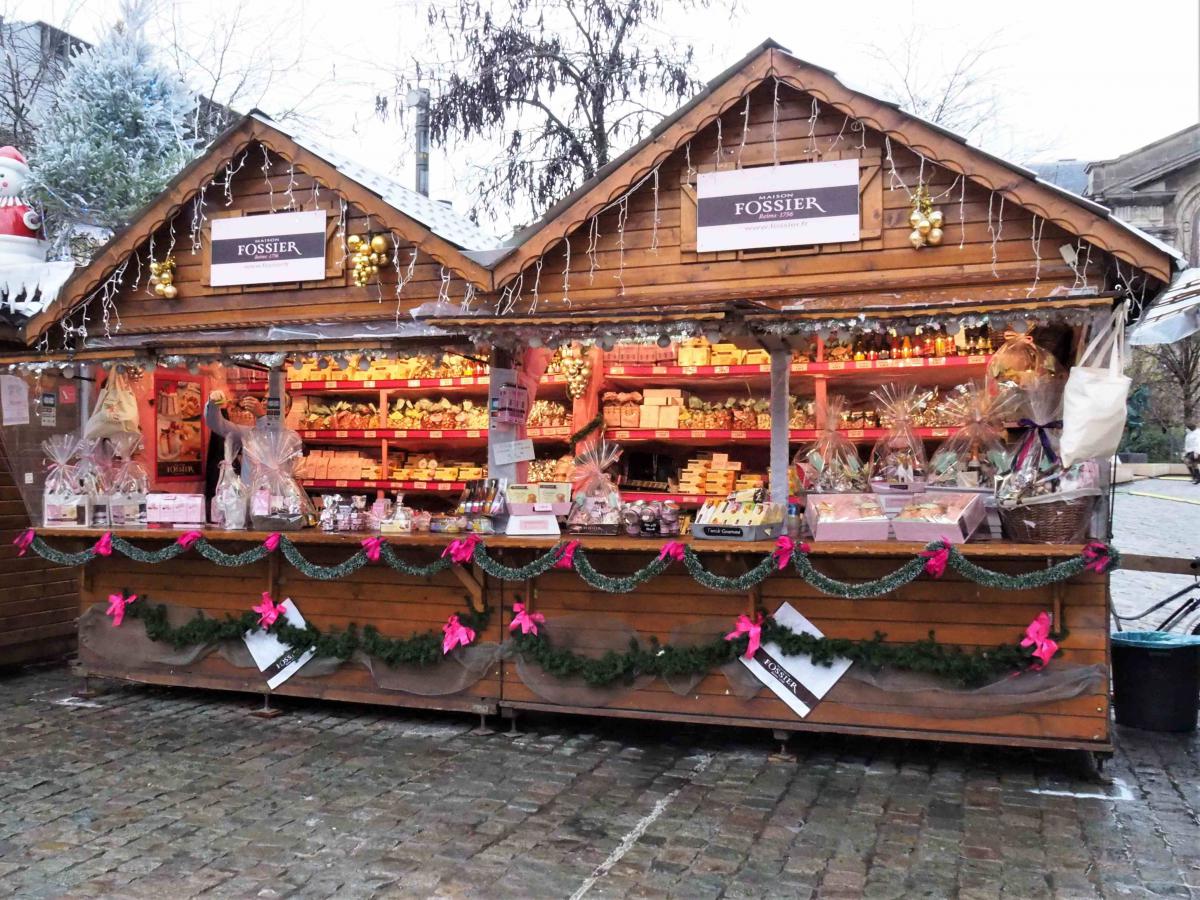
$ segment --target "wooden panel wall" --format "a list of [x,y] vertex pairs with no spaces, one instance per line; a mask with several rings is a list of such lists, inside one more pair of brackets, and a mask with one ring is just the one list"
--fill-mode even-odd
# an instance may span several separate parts
[[[1077,242],[1058,227],[1039,219],[1040,253],[1034,253],[1034,216],[975,185],[955,184],[956,175],[922,160],[899,144],[888,145],[880,134],[853,130],[853,122],[835,110],[822,106],[813,120],[813,98],[781,85],[779,123],[772,124],[772,89],[765,84],[750,93],[749,124],[743,139],[743,103],[738,103],[721,118],[720,133],[714,123],[659,165],[657,181],[648,175],[623,205],[618,198],[600,216],[594,233],[589,220],[578,224],[570,241],[568,294],[573,306],[636,306],[652,298],[657,302],[691,302],[701,292],[725,292],[733,298],[791,288],[803,296],[843,291],[882,292],[885,299],[897,286],[964,287],[951,293],[965,300],[988,294],[1024,300],[1037,274],[1037,297],[1076,285],[1077,277],[1059,255],[1060,244]],[[786,249],[780,252],[701,254],[694,253],[694,219],[682,187],[695,180],[695,172],[783,163],[854,157],[864,157],[864,167],[880,166],[878,178],[882,186],[882,232],[855,244]],[[945,240],[942,247],[913,250],[909,242],[909,193],[923,180],[945,216]],[[561,242],[544,253],[538,310],[546,313],[564,308],[562,275],[568,256]],[[877,233],[873,187],[864,192],[864,235]],[[1087,270],[1091,285],[1104,278],[1106,256],[1096,249]],[[534,271],[532,266],[525,269],[522,298],[528,302]]]
[[30,527],[30,521],[13,476],[6,454],[0,452],[0,593],[0,667],[63,657],[73,650],[76,644],[75,627],[78,599],[78,573],[76,569],[56,566],[30,553],[20,558],[12,542],[19,533]]
[[[154,258],[161,260],[172,243],[178,268],[175,281],[180,293],[174,301],[156,297],[147,285],[150,244],[146,242],[138,250],[143,273],[139,290],[122,289],[115,299],[123,333],[158,332],[181,328],[217,328],[350,319],[388,319],[397,313],[397,272],[393,264],[381,272],[378,282],[362,288],[353,285],[348,258],[344,267],[342,235],[336,225],[340,212],[340,195],[324,187],[314,191],[314,179],[268,151],[269,165],[264,173],[262,145],[253,144],[247,152],[247,163],[233,176],[230,189],[232,200],[227,206],[221,177],[205,191],[204,217],[290,211],[324,209],[329,211],[331,225],[327,256],[329,276],[325,281],[213,289],[207,282],[207,246],[210,224],[201,227],[202,246],[193,251],[192,225],[197,216],[195,202],[187,204],[174,220],[154,234]],[[453,302],[462,302],[467,284],[420,248],[410,274],[414,245],[377,219],[370,219],[357,205],[348,207],[345,235],[378,231],[395,234],[403,286],[399,298],[399,312],[406,320],[412,308],[436,300],[443,288],[443,274],[449,277],[444,289]],[[131,283],[139,270],[135,261],[126,269],[126,283]]]
[[[1017,642],[1030,621],[1042,610],[1054,611],[1056,591],[1069,633],[1058,661],[1085,664],[1107,664],[1107,612],[1103,578],[1090,575],[1050,589],[1018,592],[987,589],[948,574],[939,582],[921,579],[888,596],[867,600],[843,600],[822,594],[792,574],[773,577],[762,584],[762,605],[771,612],[787,601],[830,637],[868,639],[881,630],[890,641],[906,643],[924,639],[932,629],[941,642],[986,647]],[[704,679],[689,695],[679,696],[660,679],[643,689],[628,692],[603,708],[566,710],[581,713],[760,725],[799,730],[825,730],[1037,745],[1047,742],[1104,743],[1108,740],[1108,685],[1103,683],[1086,695],[1042,705],[1022,713],[984,718],[931,717],[898,701],[892,708],[874,711],[826,700],[802,720],[765,688],[749,701],[731,694],[726,676],[715,672]],[[740,613],[749,612],[750,597],[705,590],[683,571],[658,577],[631,594],[608,594],[592,590],[572,572],[551,572],[537,580],[534,605],[551,623],[555,617],[585,613],[597,616],[597,628],[610,618],[633,625],[643,639],[669,640],[671,629],[684,622],[707,620],[716,634],[728,631]],[[869,581],[897,568],[901,559],[818,558],[817,567],[835,578]],[[554,706],[521,683],[515,663],[505,662],[503,705],[534,708]],[[597,567],[608,574],[631,572],[645,563],[645,556],[606,554],[597,558]],[[1019,572],[1037,564],[1032,560],[1011,563],[987,561],[988,567]],[[715,568],[720,565],[710,557],[705,562]]]
[[[370,566],[345,579],[324,582],[307,578],[277,557],[237,569],[223,569],[199,557],[184,557],[166,565],[140,564],[116,555],[108,559],[98,559],[88,565],[79,604],[82,611],[116,591],[127,590],[155,602],[195,608],[215,617],[241,614],[260,601],[262,591],[271,590],[275,599],[292,598],[305,618],[319,628],[344,630],[350,624],[375,626],[386,637],[402,637],[431,630],[439,633],[449,614],[470,608],[461,583],[448,571],[427,579],[405,577],[384,566]],[[319,678],[293,677],[274,693],[348,701],[491,713],[500,695],[499,667],[461,694],[441,697],[425,697],[377,688],[365,667],[351,660],[330,676]],[[183,669],[163,666],[123,667],[97,657],[81,646],[80,659],[91,673],[145,682],[256,692],[264,690],[264,678],[254,669],[236,668],[214,653]],[[328,565],[346,558],[346,549],[305,546],[302,551],[312,561]],[[480,641],[500,640],[501,617],[498,611]],[[224,548],[231,552],[246,549],[243,543]]]

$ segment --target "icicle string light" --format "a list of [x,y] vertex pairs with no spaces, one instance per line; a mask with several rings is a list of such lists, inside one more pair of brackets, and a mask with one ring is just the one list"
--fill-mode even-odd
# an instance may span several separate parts
[[206,201],[206,192],[211,182],[202,186],[192,205],[192,215],[190,235],[192,255],[196,255],[202,248],[202,241],[203,225],[207,218],[205,213]]
[[571,259],[571,246],[570,237],[569,235],[564,238],[564,254],[565,258],[563,272],[563,284],[562,303],[567,306],[572,305],[569,295],[569,282]]
[[1041,256],[1040,251],[1042,232],[1044,228],[1045,220],[1033,214],[1031,230],[1031,248],[1035,258],[1035,269],[1034,280],[1027,292],[1027,297],[1034,296],[1040,281]]
[[842,125],[835,137],[830,142],[827,147],[827,151],[832,150],[835,146],[843,141],[846,128],[850,123],[850,117],[845,115]]
[[780,84],[778,77],[774,77],[772,108],[772,125],[771,129],[773,165],[778,166],[779,162],[778,139],[780,108],[779,92]]
[[716,146],[714,155],[716,168],[720,170],[723,160],[723,128],[721,115],[715,119],[717,135]]
[[594,276],[597,265],[597,259],[596,255],[599,237],[600,236],[598,215],[594,215],[590,222],[588,247],[586,251],[589,259],[589,283],[594,283]]
[[[1000,200],[995,227],[992,233],[991,250],[991,269],[992,273],[995,278],[999,277],[997,268],[998,256],[998,244],[1000,240],[1003,226],[1003,216],[1005,201],[1005,197],[1001,193]],[[991,203],[989,200],[989,227],[991,227]]]
[[276,210],[273,185],[270,178],[270,159],[266,144],[260,144],[263,156],[263,160],[261,170],[268,188],[269,198],[270,212],[275,214]]
[[448,304],[450,299],[449,289],[451,284],[452,272],[444,265],[440,267],[440,283],[436,303],[439,307],[443,304]]
[[287,203],[286,210],[292,210],[297,209],[300,205],[298,204],[294,195],[294,189],[296,184],[295,175],[295,166],[293,161],[289,161],[288,170],[288,181],[285,192]]
[[540,297],[540,281],[543,265],[543,257],[539,256],[535,262],[535,273],[534,282],[531,291],[531,301],[528,310],[528,314],[536,314],[539,305]]
[[619,261],[617,280],[620,286],[620,295],[624,297],[626,288],[624,279],[625,259],[625,226],[628,216],[628,193],[622,197],[619,205],[618,220],[618,239]]
[[228,207],[233,203],[232,184],[232,179],[246,164],[248,157],[248,151],[243,151],[235,168],[232,158],[226,163],[225,176],[223,183],[223,192],[225,200],[225,206]]
[[650,252],[657,254],[659,251],[659,226],[660,222],[659,203],[659,169],[657,165],[653,171],[653,203],[652,226],[650,244]]
[[471,312],[471,308],[475,298],[476,290],[474,283],[466,280],[463,300],[459,310],[465,314]]
[[961,251],[964,247],[965,241],[965,194],[967,178],[964,173],[960,190],[959,211],[960,215],[959,219],[960,229],[960,240],[958,249]]
[[815,96],[812,100],[809,122],[808,142],[807,155],[817,156],[818,150],[815,132],[816,126],[819,118],[820,110],[819,103]]
[[743,121],[742,133],[737,158],[737,168],[741,169],[743,154],[747,143],[749,123],[750,105],[750,95],[747,93],[744,106],[741,116]]
[[692,165],[690,153],[690,145],[691,141],[689,140],[685,145],[686,184],[691,185],[696,171]]

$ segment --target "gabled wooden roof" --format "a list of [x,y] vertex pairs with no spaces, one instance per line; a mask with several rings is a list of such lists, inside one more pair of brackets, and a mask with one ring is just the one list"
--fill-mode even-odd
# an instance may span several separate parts
[[903,111],[898,106],[852,90],[840,82],[831,71],[799,60],[774,41],[767,41],[712,81],[699,96],[662,122],[648,137],[602,169],[598,174],[550,210],[541,220],[520,233],[509,242],[510,251],[493,265],[495,286],[502,287],[534,260],[644,178],[669,155],[677,151],[758,86],[771,79],[816,98],[822,105],[832,108],[924,156],[927,160],[982,186],[1161,281],[1167,282],[1181,255],[1168,246],[1112,216],[1108,209],[1039,179],[1035,173],[968,145],[964,138]]
[[64,284],[55,302],[27,321],[20,333],[25,344],[31,347],[54,322],[61,320],[102,286],[112,273],[158,230],[172,219],[250,145],[259,144],[317,180],[324,188],[339,195],[348,203],[357,206],[382,226],[418,246],[422,255],[430,257],[485,293],[492,284],[491,272],[465,254],[480,249],[483,239],[473,224],[459,219],[439,204],[403,188],[391,180],[353,164],[285,130],[260,113],[252,112],[230,127],[182,171],[128,225],[116,233],[87,266],[81,268]]

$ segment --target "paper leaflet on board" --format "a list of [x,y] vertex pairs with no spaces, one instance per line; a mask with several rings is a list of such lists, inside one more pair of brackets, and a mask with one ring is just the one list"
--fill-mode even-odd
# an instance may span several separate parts
[[[274,635],[260,629],[245,633],[244,638],[246,646],[260,671],[267,675],[267,684],[270,689],[274,689],[285,682],[310,660],[315,654],[315,648],[310,648],[303,651],[287,646]],[[290,598],[283,601],[283,616],[288,623],[297,628],[305,628],[306,622]]]
[[[742,663],[765,685],[801,717],[807,716],[853,664],[850,660],[838,659],[828,666],[817,664],[807,655],[790,656],[783,654],[780,647],[773,642],[765,642],[751,660],[741,659]],[[823,633],[789,604],[785,603],[773,614],[774,621],[796,631],[823,638]]]

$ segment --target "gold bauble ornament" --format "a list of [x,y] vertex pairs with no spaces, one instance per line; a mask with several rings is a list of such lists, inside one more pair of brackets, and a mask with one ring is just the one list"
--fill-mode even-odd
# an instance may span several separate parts
[[378,253],[373,252],[368,257],[371,264],[379,264],[379,257]]
[[910,214],[909,221],[912,227],[916,228],[923,217],[919,209],[913,209]]
[[378,271],[378,266],[376,265],[371,265],[369,268],[369,272],[373,275],[377,273]]
[[910,242],[914,249],[919,249],[925,244],[925,236],[918,230],[913,230],[910,234]]
[[346,240],[347,246],[352,250],[357,250],[362,243],[362,238],[357,235],[350,235]]
[[155,286],[155,294],[159,297],[165,297],[167,285],[160,283]]
[[170,271],[164,271],[157,277],[160,284],[169,285],[173,283],[173,273]]
[[381,235],[376,235],[371,238],[370,245],[371,249],[377,253],[382,253],[388,248],[387,240]]
[[940,229],[943,225],[944,220],[943,213],[939,210],[934,210],[929,214],[928,218],[933,228]]
[[157,262],[150,262],[150,270],[153,275],[157,275],[161,270],[161,265]]
[[164,291],[163,296],[167,299],[175,299],[178,295],[178,288],[172,284],[169,284],[162,287]]
[[922,217],[915,226],[917,231],[923,235],[928,234],[932,227],[933,227],[928,218]]
[[932,227],[926,238],[930,245],[936,246],[941,244],[944,236],[944,233],[942,229],[938,227]]

